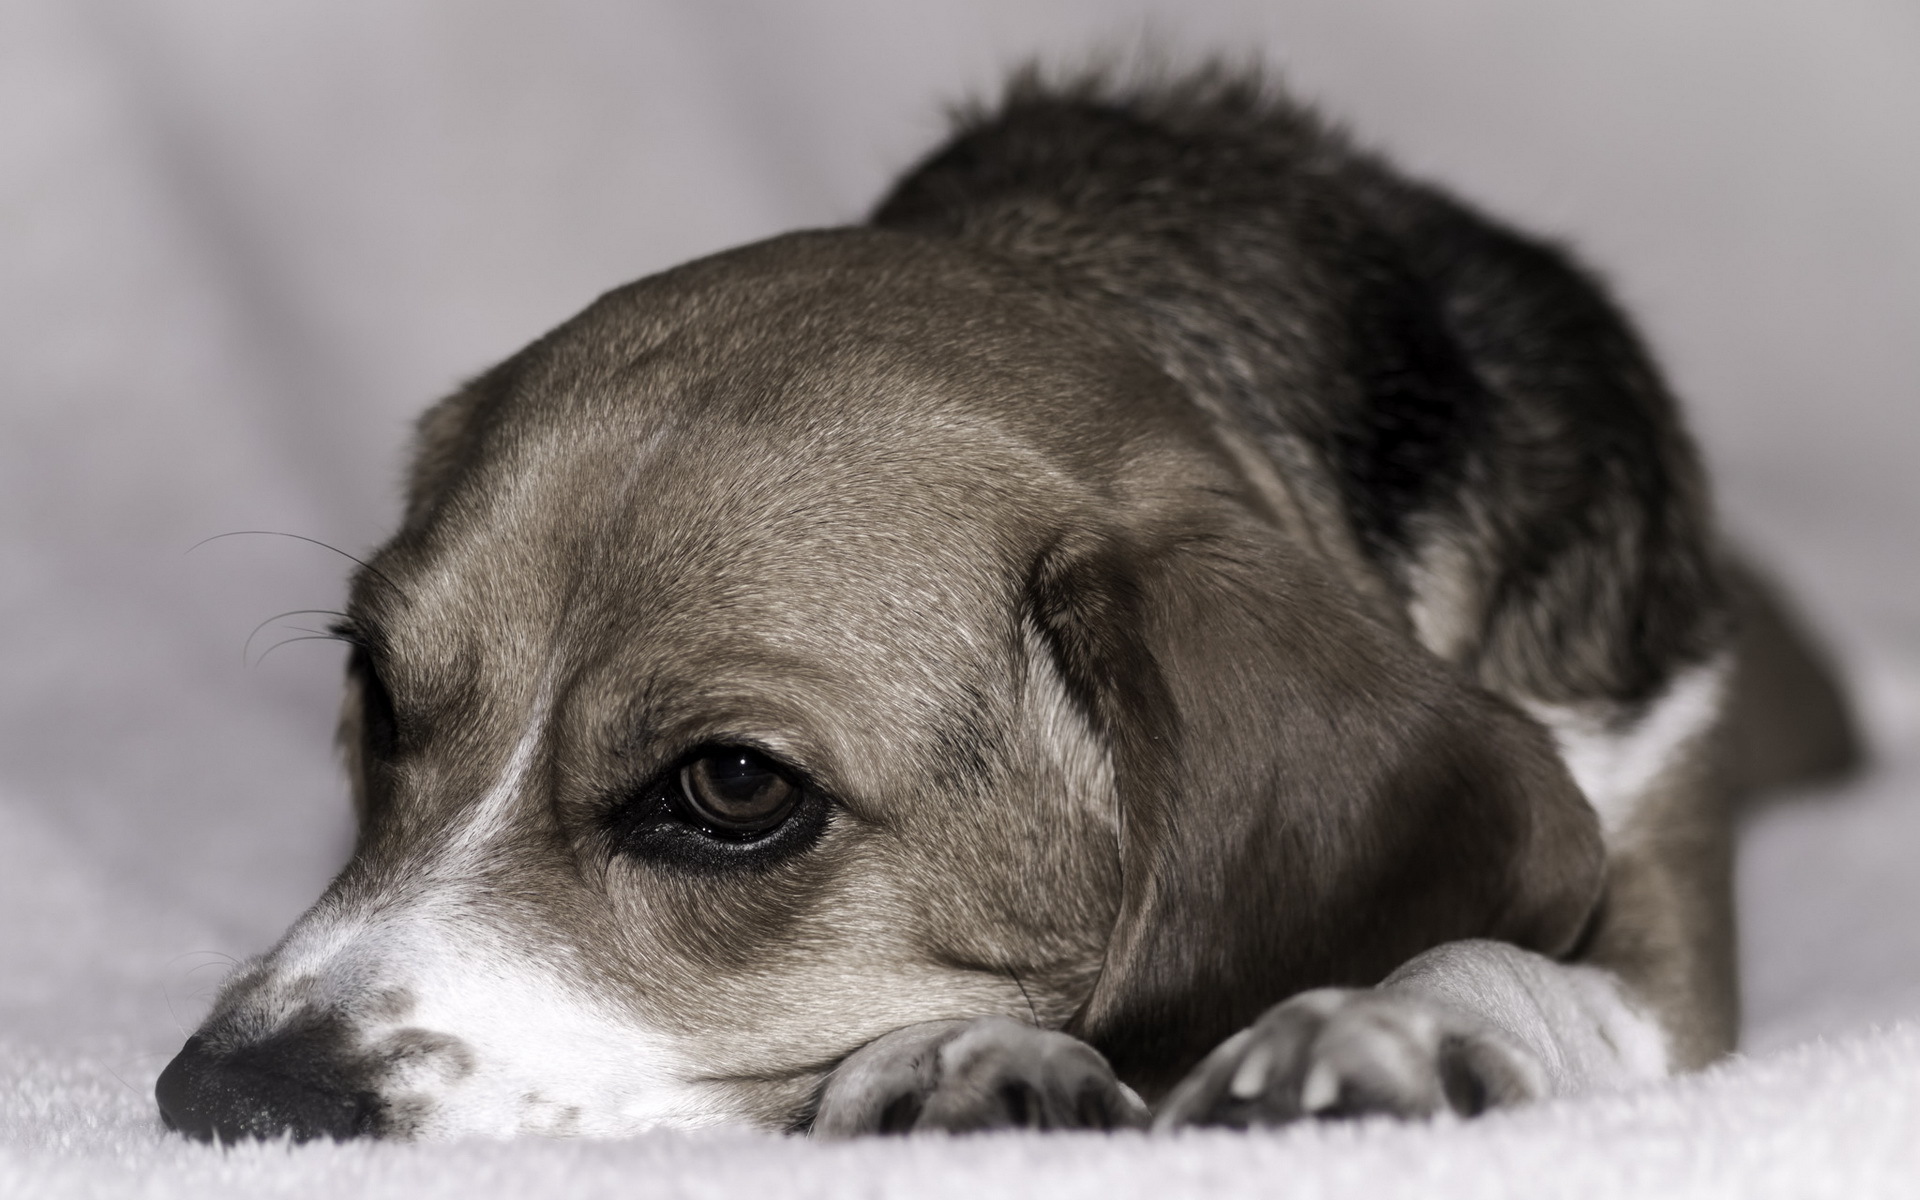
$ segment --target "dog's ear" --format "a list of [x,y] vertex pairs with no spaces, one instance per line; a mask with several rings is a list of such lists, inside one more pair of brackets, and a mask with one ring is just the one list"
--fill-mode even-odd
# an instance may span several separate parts
[[1556,956],[1579,937],[1599,894],[1604,857],[1595,816],[1538,727],[1374,617],[1323,567],[1262,525],[1227,517],[1147,549],[1057,550],[1041,558],[1029,583],[1029,604],[1063,674],[1111,748],[1120,812],[1123,894],[1100,980],[1069,1028],[1104,1050],[1124,1077],[1150,1095],[1169,1087],[1195,1060],[1270,1005],[1308,986],[1373,984],[1421,950],[1458,938],[1493,937]]

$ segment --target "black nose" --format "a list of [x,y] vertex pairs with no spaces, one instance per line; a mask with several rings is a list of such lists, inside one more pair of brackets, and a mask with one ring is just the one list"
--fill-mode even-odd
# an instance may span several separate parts
[[352,1086],[351,1072],[340,1051],[343,1039],[329,1027],[284,1031],[225,1052],[215,1050],[209,1037],[194,1035],[163,1071],[155,1085],[155,1096],[166,1127],[201,1140],[235,1141],[250,1138],[268,1139],[288,1135],[301,1142],[320,1137],[340,1139],[376,1134],[380,1107],[375,1094]]

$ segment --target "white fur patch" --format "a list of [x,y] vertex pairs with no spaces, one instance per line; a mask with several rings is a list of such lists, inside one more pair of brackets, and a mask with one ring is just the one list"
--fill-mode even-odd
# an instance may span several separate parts
[[1669,769],[1712,728],[1721,711],[1728,668],[1727,659],[1721,658],[1677,674],[1662,695],[1636,721],[1622,724],[1597,711],[1581,706],[1524,702],[1530,714],[1547,726],[1569,771],[1600,817],[1601,825],[1609,840],[1622,831],[1636,811],[1641,800]]
[[461,827],[447,842],[435,862],[442,873],[458,873],[480,855],[491,840],[506,831],[515,805],[521,797],[545,732],[553,701],[553,672],[551,665],[543,679],[525,728],[509,755],[508,760],[492,787],[474,803]]

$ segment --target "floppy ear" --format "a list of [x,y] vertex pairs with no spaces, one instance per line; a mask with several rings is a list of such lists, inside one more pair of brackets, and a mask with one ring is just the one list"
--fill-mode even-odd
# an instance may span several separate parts
[[1231,516],[1203,533],[1188,532],[1154,551],[1055,552],[1042,560],[1029,584],[1032,608],[1068,681],[1111,746],[1121,813],[1122,900],[1100,979],[1069,1029],[1103,1049],[1122,1076],[1151,1096],[1170,1086],[1203,1054],[1275,1002],[1309,986],[1373,984],[1421,950],[1462,937],[1492,937],[1557,956],[1580,935],[1600,892],[1604,854],[1594,813],[1535,724],[1374,618],[1321,566],[1266,527]]

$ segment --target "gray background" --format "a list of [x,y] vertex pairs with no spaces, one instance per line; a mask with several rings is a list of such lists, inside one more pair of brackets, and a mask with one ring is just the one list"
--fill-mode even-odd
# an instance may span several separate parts
[[[1920,803],[1920,606],[1914,602],[1920,347],[1920,7],[1903,0],[1307,3],[875,2],[733,3],[10,0],[0,8],[0,610],[0,920],[10,971],[0,982],[0,1026],[58,1040],[114,1028],[160,1051],[196,1018],[208,978],[186,952],[259,950],[318,892],[345,852],[350,824],[329,742],[340,649],[305,641],[243,666],[242,646],[256,623],[280,610],[338,605],[346,560],[292,538],[207,536],[244,528],[293,532],[360,553],[392,522],[407,422],[429,400],[616,284],[688,257],[793,227],[854,220],[893,174],[940,135],[942,103],[980,92],[1027,55],[1074,60],[1093,47],[1264,57],[1371,143],[1528,226],[1571,238],[1610,276],[1660,351],[1716,467],[1727,522],[1789,575],[1852,666],[1880,749],[1880,770],[1846,791],[1774,806],[1749,829],[1742,876],[1754,1045],[1920,1010]],[[251,659],[304,622],[293,617],[254,639]],[[111,952],[130,966],[104,977],[96,960]]]

